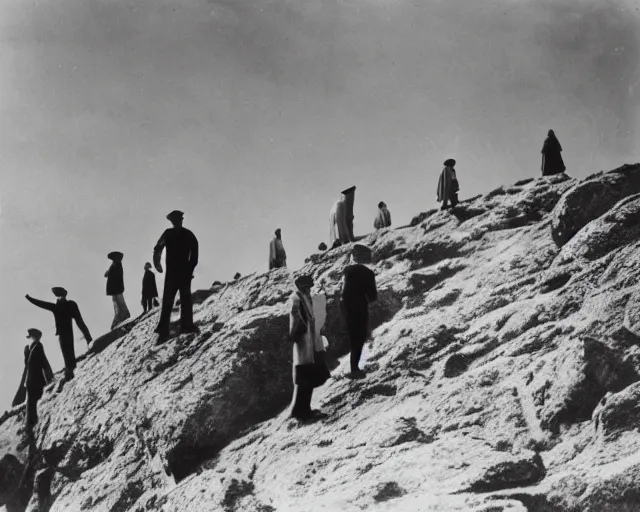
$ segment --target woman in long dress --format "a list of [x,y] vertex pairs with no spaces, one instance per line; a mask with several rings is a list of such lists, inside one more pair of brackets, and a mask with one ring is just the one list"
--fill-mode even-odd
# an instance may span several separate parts
[[549,130],[548,135],[544,142],[541,153],[542,153],[542,161],[541,168],[543,176],[555,175],[564,172],[566,168],[561,154],[562,148],[553,130]]
[[104,275],[107,279],[106,290],[106,294],[112,297],[114,308],[114,318],[111,327],[112,331],[118,325],[131,317],[123,296],[124,290],[124,283],[122,262],[123,254],[119,252],[110,252],[108,258],[113,261],[110,267]]

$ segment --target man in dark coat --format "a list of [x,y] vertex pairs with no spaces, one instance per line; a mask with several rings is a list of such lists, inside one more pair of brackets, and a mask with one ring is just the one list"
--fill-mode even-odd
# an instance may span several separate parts
[[193,312],[191,292],[191,282],[194,270],[198,263],[198,240],[191,231],[183,227],[183,213],[179,211],[172,211],[166,218],[174,225],[164,232],[155,246],[153,259],[156,270],[162,274],[161,257],[164,248],[167,248],[166,261],[167,271],[165,279],[161,315],[156,331],[159,335],[159,340],[166,339],[169,335],[169,327],[171,311],[178,291],[180,292],[181,314],[181,333],[198,332],[193,320]]
[[377,300],[377,291],[374,272],[363,264],[371,261],[371,251],[367,246],[356,244],[352,252],[352,258],[353,264],[348,265],[344,270],[341,299],[342,306],[345,316],[351,344],[350,364],[352,377],[359,378],[364,377],[364,372],[358,368],[364,344],[369,335],[369,303]]
[[562,148],[553,130],[549,130],[548,135],[544,142],[542,150],[542,163],[541,168],[543,177],[544,176],[559,174],[565,171],[566,169],[561,153],[562,152]]
[[37,422],[38,418],[37,413],[37,402],[42,397],[44,389],[48,383],[53,380],[53,372],[46,356],[41,342],[42,332],[37,329],[29,329],[27,338],[31,341],[31,344],[25,347],[25,369],[21,386],[25,388],[26,392],[26,405],[25,424],[27,435],[32,438],[33,428]]
[[145,314],[153,308],[158,296],[155,274],[151,270],[152,266],[151,263],[147,262],[144,268],[145,272],[143,277],[142,286],[142,304]]
[[43,309],[53,312],[55,320],[56,329],[65,365],[65,376],[67,380],[72,379],[74,375],[73,372],[76,366],[76,362],[74,342],[73,321],[74,319],[88,344],[93,340],[86,325],[75,302],[67,299],[67,292],[64,288],[58,287],[51,289],[57,298],[57,303],[52,303],[32,298],[28,295],[25,296],[31,303]]
[[125,290],[124,281],[124,275],[122,262],[123,256],[122,252],[114,251],[106,256],[113,262],[105,274],[107,279],[106,286],[106,294],[112,298],[114,309],[114,316],[111,327],[112,331],[118,325],[131,317],[130,313],[126,304],[123,294]]

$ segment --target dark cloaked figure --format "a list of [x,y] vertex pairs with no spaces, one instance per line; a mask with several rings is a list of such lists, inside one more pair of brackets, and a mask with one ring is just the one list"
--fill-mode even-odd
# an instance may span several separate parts
[[44,351],[44,347],[40,341],[42,334],[38,329],[29,329],[27,338],[32,342],[25,347],[25,368],[22,381],[21,386],[26,392],[26,403],[25,424],[27,435],[32,436],[33,428],[37,422],[38,418],[37,411],[37,403],[42,396],[45,386],[53,380],[53,372]]
[[563,173],[566,169],[561,153],[562,152],[562,148],[553,130],[549,130],[548,135],[544,142],[541,153],[542,153],[542,163],[541,168],[543,176],[553,175]]
[[437,198],[438,202],[443,202],[441,210],[447,210],[449,201],[451,204],[451,208],[455,208],[459,201],[458,198],[459,185],[456,172],[454,168],[456,163],[455,159],[447,159],[444,163],[444,167],[439,178],[437,193]]
[[131,317],[131,315],[126,304],[123,294],[125,290],[124,283],[124,275],[122,263],[123,253],[115,251],[108,254],[108,258],[112,260],[112,264],[105,274],[107,279],[106,286],[106,294],[112,297],[114,309],[114,316],[111,327],[112,331],[118,325]]
[[65,375],[67,380],[73,378],[73,372],[76,366],[76,361],[74,343],[73,321],[75,321],[88,344],[93,340],[81,314],[76,302],[67,299],[67,292],[64,288],[58,287],[51,289],[57,298],[56,304],[32,298],[28,295],[25,296],[31,303],[41,308],[52,312],[54,315],[56,330],[65,365]]
[[193,320],[193,310],[191,292],[191,284],[194,270],[198,263],[198,240],[191,231],[183,227],[183,213],[179,211],[172,211],[166,218],[174,225],[164,232],[155,246],[153,259],[156,270],[162,274],[161,257],[164,248],[166,247],[166,263],[167,269],[164,287],[161,315],[156,331],[161,339],[168,338],[170,318],[176,295],[180,291],[181,313],[181,333],[198,332]]
[[148,261],[145,265],[144,270],[145,270],[142,282],[142,305],[145,313],[151,310],[157,303],[158,294],[155,276],[151,269],[152,265]]
[[358,368],[364,344],[369,335],[369,303],[377,300],[377,291],[374,272],[364,264],[371,261],[371,251],[367,246],[356,244],[352,252],[352,258],[353,264],[348,265],[344,270],[341,299],[342,306],[345,317],[351,345],[350,363],[352,376],[361,378],[365,374]]

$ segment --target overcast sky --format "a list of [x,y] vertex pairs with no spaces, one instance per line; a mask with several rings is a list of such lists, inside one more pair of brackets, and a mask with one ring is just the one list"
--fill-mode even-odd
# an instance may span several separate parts
[[[370,231],[379,200],[387,202],[396,225],[409,222],[413,215],[435,206],[437,176],[446,157],[456,157],[462,199],[540,173],[540,149],[548,128],[554,128],[563,146],[569,174],[579,177],[640,159],[637,125],[639,86],[638,10],[634,1],[454,0],[173,0],[0,0],[0,290],[0,324],[3,347],[0,362],[0,409],[10,404],[22,371],[26,328],[43,329],[45,349],[56,371],[62,364],[51,315],[28,304],[24,294],[53,301],[50,287],[60,285],[78,302],[94,338],[108,330],[113,314],[111,299],[105,295],[106,254],[114,249],[124,252],[126,299],[133,313],[139,313],[141,275],[158,237],[168,225],[164,215],[175,208],[185,210],[185,223],[199,238],[202,252],[194,287],[266,269],[269,239],[280,226],[291,267],[297,268],[328,236],[328,211],[342,189],[356,184],[355,229],[358,235]],[[86,346],[78,334],[76,346],[80,354]]]

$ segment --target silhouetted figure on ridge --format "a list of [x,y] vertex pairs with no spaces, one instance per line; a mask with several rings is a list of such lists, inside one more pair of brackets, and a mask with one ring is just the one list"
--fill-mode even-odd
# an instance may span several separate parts
[[340,199],[334,204],[330,212],[330,246],[334,248],[340,245],[355,241],[354,240],[353,222],[354,218],[353,212],[356,186],[354,186],[342,191]]
[[155,276],[151,269],[152,267],[151,263],[147,262],[144,267],[145,270],[142,282],[142,305],[144,310],[143,314],[146,313],[158,305],[157,298],[158,294]]
[[374,228],[377,230],[392,226],[391,225],[391,216],[386,204],[382,200],[378,205],[378,212],[376,217],[374,221]]
[[43,333],[37,329],[32,329],[27,330],[28,334],[27,337],[31,343],[25,347],[25,367],[20,387],[26,391],[25,428],[28,439],[33,439],[33,428],[36,424],[38,420],[37,409],[37,403],[42,396],[45,386],[53,380],[53,372],[44,351],[44,347],[40,341]]
[[165,230],[155,246],[153,259],[156,270],[162,274],[161,255],[166,246],[166,263],[167,269],[164,287],[161,315],[156,331],[159,335],[159,341],[168,338],[171,313],[177,292],[180,292],[181,319],[180,318],[181,333],[193,333],[198,331],[193,321],[193,309],[191,293],[191,284],[194,270],[198,263],[198,240],[191,231],[183,227],[183,213],[176,210],[167,215],[167,219],[172,223],[173,227]]
[[302,275],[294,280],[295,290],[291,297],[290,324],[290,337],[293,343],[293,370],[294,390],[291,417],[301,420],[307,420],[323,416],[318,411],[310,409],[313,389],[322,385],[331,376],[326,364],[324,344],[320,332],[326,316],[326,298],[323,293],[311,298],[311,290],[314,283],[311,275]]
[[104,275],[107,279],[106,286],[106,294],[112,297],[114,309],[114,317],[111,326],[112,331],[118,325],[131,317],[123,295],[125,289],[124,284],[122,260],[124,255],[120,252],[115,251],[108,254],[108,258],[113,261],[110,267]]
[[549,130],[548,135],[544,142],[541,153],[542,153],[542,163],[541,168],[543,176],[553,175],[563,173],[566,169],[561,153],[562,152],[562,148],[553,130]]
[[364,264],[371,261],[371,249],[361,244],[356,244],[352,251],[352,262],[344,270],[342,285],[341,302],[347,325],[351,346],[350,362],[351,370],[351,376],[355,378],[361,378],[366,375],[359,367],[360,360],[364,344],[369,335],[369,303],[377,300],[377,291],[374,272]]
[[458,204],[458,196],[459,186],[456,173],[454,167],[457,162],[453,159],[447,159],[444,163],[444,167],[439,178],[437,193],[437,198],[438,202],[443,202],[441,210],[447,210],[449,201],[452,209]]
[[72,379],[74,375],[74,370],[76,366],[73,325],[74,319],[88,344],[92,342],[92,338],[86,325],[75,302],[67,299],[67,291],[61,287],[55,287],[51,290],[57,298],[56,304],[32,298],[28,295],[25,296],[31,303],[43,309],[53,312],[56,326],[56,333],[58,337],[65,365],[65,376],[66,380]]
[[286,267],[286,261],[287,259],[286,252],[283,245],[281,234],[281,229],[277,229],[274,234],[274,236],[270,242],[269,251],[269,269],[280,268]]

